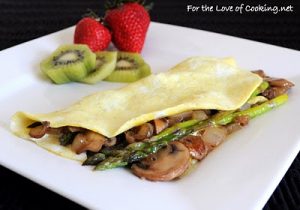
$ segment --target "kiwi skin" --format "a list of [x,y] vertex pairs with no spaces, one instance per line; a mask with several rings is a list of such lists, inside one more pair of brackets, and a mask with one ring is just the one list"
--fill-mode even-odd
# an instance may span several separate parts
[[116,82],[123,82],[125,83],[130,82],[134,82],[138,80],[151,74],[151,69],[149,65],[145,62],[141,55],[137,53],[125,52],[119,52],[118,55],[117,63],[116,68],[106,79],[105,77],[105,81]]
[[150,64],[144,63],[144,65],[141,71],[141,74],[142,78],[146,77],[150,75],[151,75],[151,67],[148,65]]
[[110,75],[114,70],[116,66],[117,58],[117,54],[119,54],[115,51],[103,51],[99,52],[96,52],[96,66],[94,70],[94,71],[91,72],[85,77],[81,80],[79,81],[90,84],[94,84],[102,80]]
[[[67,83],[73,81],[78,81],[83,78],[91,71],[95,68],[96,60],[96,55],[89,49],[87,45],[76,44],[72,45],[63,45],[58,48],[47,58],[42,61],[40,65],[42,72],[46,74],[54,83],[59,84]],[[70,58],[70,61],[67,59]],[[72,61],[72,59],[76,61]]]

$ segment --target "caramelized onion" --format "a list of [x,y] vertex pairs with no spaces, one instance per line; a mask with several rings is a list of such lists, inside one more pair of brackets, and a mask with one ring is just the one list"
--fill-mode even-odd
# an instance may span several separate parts
[[168,127],[168,120],[163,118],[161,119],[157,119],[153,120],[155,131],[156,134],[160,133],[162,131]]
[[226,128],[222,127],[207,127],[204,131],[203,135],[202,136],[203,141],[209,145],[210,146],[214,147],[218,145],[222,142],[224,141],[227,136],[227,132]]
[[234,123],[236,122],[232,123],[231,123],[225,126],[227,130],[227,134],[230,134],[239,130],[243,128],[242,127],[239,123]]
[[170,126],[171,126],[177,123],[181,122],[185,120],[188,120],[192,118],[192,111],[188,111],[181,113],[168,117],[169,125]]
[[200,121],[208,119],[208,116],[205,111],[201,110],[196,110],[192,112],[192,118]]

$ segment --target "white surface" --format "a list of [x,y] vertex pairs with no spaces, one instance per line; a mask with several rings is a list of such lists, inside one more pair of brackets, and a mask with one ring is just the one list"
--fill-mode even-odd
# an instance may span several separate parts
[[149,62],[155,72],[166,70],[187,57],[196,55],[224,57],[229,56],[234,56],[242,67],[249,69],[264,69],[269,75],[286,78],[294,82],[297,86],[291,92],[289,102],[283,106],[251,121],[250,125],[229,137],[227,141],[220,146],[201,162],[191,174],[183,179],[168,183],[143,181],[133,175],[125,169],[117,169],[101,172],[94,172],[88,167],[83,167],[76,162],[56,156],[40,148],[31,142],[22,140],[11,134],[9,130],[10,117],[18,110],[33,112],[48,112],[65,107],[90,93],[100,90],[115,88],[122,85],[102,82],[94,86],[76,83],[63,85],[56,85],[52,84],[40,74],[39,62],[61,44],[71,43],[74,29],[70,28],[20,45],[0,52],[0,59],[2,74],[0,82],[0,164],[76,202],[89,208],[107,210],[116,210],[123,209],[138,210],[169,209],[176,210],[217,209],[240,210],[261,209],[285,173],[300,149],[300,139],[298,109],[300,105],[300,52],[264,44],[203,31],[156,23],[151,23],[143,53],[145,60]]

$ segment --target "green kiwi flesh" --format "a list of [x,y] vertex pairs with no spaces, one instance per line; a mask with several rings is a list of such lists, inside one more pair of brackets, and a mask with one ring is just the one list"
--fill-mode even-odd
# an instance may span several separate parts
[[133,82],[138,80],[151,74],[151,70],[149,65],[145,62],[141,55],[137,53],[123,52],[119,52],[117,57],[117,61],[115,70],[106,78],[105,77],[105,81],[116,82]]
[[86,77],[79,81],[86,83],[93,84],[94,84],[102,80],[110,75],[114,70],[116,66],[117,56],[118,53],[115,51],[103,51],[99,52],[96,52],[96,66],[94,69],[94,71],[90,72]]
[[91,51],[87,45],[75,44],[70,45],[64,45],[55,50],[50,56],[41,62],[40,67],[41,69],[54,83],[59,84],[65,83],[73,81],[79,81],[85,77],[86,77],[88,73],[92,71],[95,67],[96,63],[96,55]]

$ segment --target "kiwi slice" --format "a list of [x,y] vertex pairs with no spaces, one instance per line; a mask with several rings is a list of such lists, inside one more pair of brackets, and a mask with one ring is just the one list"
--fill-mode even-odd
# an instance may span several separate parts
[[137,53],[123,52],[119,52],[117,57],[117,61],[115,70],[106,78],[105,77],[105,81],[118,82],[133,82],[138,80],[151,74],[151,70],[149,65],[145,62],[141,55]]
[[87,45],[75,44],[73,45],[64,45],[55,50],[50,56],[41,62],[40,67],[43,72],[55,83],[60,84],[69,82],[74,81],[78,81],[85,77],[88,73],[94,69],[96,64],[96,55],[89,49]]
[[86,77],[81,80],[81,82],[92,84],[96,83],[102,80],[111,74],[114,70],[116,66],[117,56],[117,52],[115,51],[104,51],[100,52],[96,52],[96,66],[94,70],[95,71],[90,72]]

